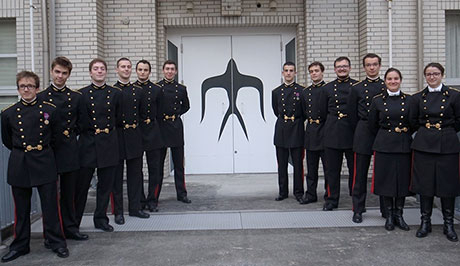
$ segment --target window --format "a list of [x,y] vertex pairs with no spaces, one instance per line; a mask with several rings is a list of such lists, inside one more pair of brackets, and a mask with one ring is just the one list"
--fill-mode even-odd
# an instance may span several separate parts
[[447,11],[446,14],[446,84],[460,86],[460,9],[455,11]]
[[14,19],[0,19],[0,88],[0,107],[4,106],[4,105],[15,101],[17,98],[11,96],[17,96],[17,92],[15,82],[15,78],[17,70],[16,36],[16,24]]

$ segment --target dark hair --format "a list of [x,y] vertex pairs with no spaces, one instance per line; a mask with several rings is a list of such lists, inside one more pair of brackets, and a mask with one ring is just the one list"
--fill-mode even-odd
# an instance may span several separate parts
[[296,67],[295,63],[291,62],[292,61],[288,61],[284,63],[283,66],[283,70],[285,66],[293,66],[295,71]]
[[365,60],[368,58],[378,58],[378,62],[380,66],[381,65],[381,61],[382,61],[381,57],[374,53],[369,53],[364,56],[362,62],[364,67],[365,65]]
[[71,61],[67,58],[62,56],[58,57],[56,57],[52,62],[51,66],[51,70],[53,70],[57,65],[61,66],[65,68],[69,71],[69,75],[71,73],[72,69],[72,65]]
[[391,72],[396,72],[399,76],[401,80],[403,79],[402,75],[400,71],[401,70],[399,70],[395,68],[392,67],[390,68],[386,71],[384,75],[384,79],[386,80],[387,75]]
[[351,68],[351,62],[349,58],[345,56],[341,56],[339,57],[336,59],[335,59],[334,63],[334,67],[336,67],[336,63],[340,61],[346,60]]
[[138,66],[140,63],[147,64],[149,68],[149,72],[151,72],[151,65],[149,61],[142,59],[143,60],[139,60],[136,65],[136,71],[138,67]]
[[131,63],[129,64],[132,64],[130,59],[129,59],[126,57],[122,57],[118,59],[117,62],[117,69],[118,67],[120,62],[123,61],[127,61]]
[[92,67],[94,64],[99,62],[103,64],[104,64],[104,65],[107,71],[107,65],[106,61],[100,58],[96,58],[92,60],[89,64],[89,71],[91,71]]
[[161,69],[164,69],[166,65],[171,64],[173,64],[174,65],[176,70],[177,70],[177,65],[175,61],[171,60],[166,60],[163,65],[163,68]]
[[312,62],[308,67],[308,69],[309,71],[311,67],[315,66],[319,66],[322,72],[324,72],[325,68],[323,64],[322,63],[318,61],[316,61]]
[[438,68],[441,72],[441,76],[444,76],[444,72],[445,70],[443,66],[439,63],[435,62],[433,62],[429,63],[429,64],[425,66],[423,73],[425,76],[427,68],[432,67]]
[[35,73],[30,71],[24,71],[26,70],[19,72],[16,76],[16,84],[19,90],[19,81],[24,78],[32,78],[34,79],[36,88],[39,88],[40,82],[40,78]]

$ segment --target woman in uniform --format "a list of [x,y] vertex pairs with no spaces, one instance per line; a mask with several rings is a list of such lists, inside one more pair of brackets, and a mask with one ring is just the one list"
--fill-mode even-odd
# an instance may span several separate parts
[[369,128],[376,136],[373,146],[374,154],[374,167],[372,185],[372,192],[383,197],[384,208],[387,214],[385,226],[385,230],[394,230],[395,225],[401,229],[408,231],[409,227],[403,219],[403,209],[406,196],[410,195],[411,153],[410,147],[412,130],[410,129],[409,110],[411,96],[402,92],[400,89],[402,78],[401,72],[395,68],[389,68],[384,75],[386,90],[382,93],[375,96],[372,102],[368,118],[369,122]]
[[428,86],[413,96],[413,106],[411,106],[411,123],[418,130],[411,147],[414,151],[412,186],[412,191],[420,195],[421,224],[415,235],[420,238],[427,236],[431,231],[431,218],[434,196],[440,197],[444,222],[443,231],[449,241],[457,242],[458,238],[453,225],[455,199],[460,193],[459,160],[460,143],[456,133],[460,130],[460,94],[458,90],[450,88],[441,83],[444,73],[444,67],[438,63],[430,63],[424,69],[424,75]]

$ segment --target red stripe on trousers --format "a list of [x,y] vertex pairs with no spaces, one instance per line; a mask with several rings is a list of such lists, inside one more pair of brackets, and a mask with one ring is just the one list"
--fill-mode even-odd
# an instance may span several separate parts
[[376,153],[374,150],[373,156],[374,154],[373,163],[372,178],[371,189],[371,193],[374,193],[375,172],[376,157]]
[[357,166],[356,162],[357,154],[355,151],[354,155],[354,159],[353,174],[352,192],[353,193],[354,188],[356,180],[356,172]]
[[[13,191],[12,193],[14,204],[14,225],[13,230],[14,234],[14,238],[16,238],[16,233],[17,217],[17,213],[16,202]],[[12,191],[12,188],[11,189]]]
[[111,206],[112,214],[115,214],[114,211],[115,210],[114,205],[114,201],[113,192],[111,192],[110,195]]
[[[60,206],[60,202],[59,193],[58,190],[56,195],[57,203],[58,213],[60,225],[62,235],[65,240],[65,236],[63,226],[62,216]],[[58,187],[58,181],[56,181],[56,187]]]

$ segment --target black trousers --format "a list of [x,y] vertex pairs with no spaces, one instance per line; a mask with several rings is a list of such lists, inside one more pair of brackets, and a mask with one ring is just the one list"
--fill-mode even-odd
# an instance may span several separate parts
[[[324,150],[318,151],[312,151],[306,150],[306,157],[307,173],[306,178],[307,190],[305,193],[305,199],[312,199],[317,200],[317,191],[318,177],[319,179],[318,173],[319,163],[320,157],[322,162],[324,173],[326,170],[326,166],[324,154]],[[327,182],[325,182],[324,189],[327,190]]]
[[[141,209],[141,200],[143,188],[142,158],[143,157],[138,157],[132,159],[126,160],[127,172],[127,181],[128,203],[128,209],[130,213],[135,213]],[[116,215],[123,215],[123,183],[124,161],[123,161],[117,165],[113,189],[112,191],[113,207],[113,213]]]
[[288,196],[288,162],[289,154],[291,154],[292,161],[294,169],[293,179],[294,179],[293,191],[296,198],[302,197],[304,193],[303,180],[303,157],[304,151],[303,147],[287,148],[276,146],[276,153],[278,165],[278,176],[279,192],[279,196],[286,197]]
[[[179,199],[183,198],[187,196],[187,192],[185,183],[184,162],[184,146],[180,146],[178,147],[170,147],[173,162],[174,166],[174,178],[177,197]],[[167,148],[162,148],[160,154],[160,169],[164,169],[164,163],[165,161]],[[158,192],[157,201],[160,194],[162,181],[161,181],[158,188]],[[163,172],[161,171],[161,180],[163,180]]]
[[[97,173],[98,181],[97,185],[96,202],[96,207],[93,220],[95,225],[107,224],[110,221],[106,214],[109,201],[110,194],[112,190],[116,168],[116,166],[110,166],[112,167],[97,168]],[[77,183],[76,200],[76,218],[79,225],[80,225],[86,204],[88,191],[95,169],[96,168],[80,168],[80,178]]]
[[345,153],[349,175],[348,180],[348,186],[350,195],[351,195],[352,187],[353,167],[354,163],[353,154],[352,150],[335,149],[331,148],[325,148],[325,159],[327,166],[325,174],[326,181],[328,185],[328,196],[326,202],[331,204],[337,207],[339,202],[340,192],[340,179],[342,167],[343,157]]
[[59,174],[60,180],[60,205],[62,217],[63,229],[66,236],[75,234],[79,232],[79,225],[76,218],[75,200],[75,196],[77,181],[79,177],[79,170],[75,170],[77,171],[73,171]]
[[148,168],[148,193],[147,197],[145,196],[144,189],[142,189],[142,198],[141,202],[145,204],[154,204],[158,203],[158,197],[160,193],[162,185],[163,179],[163,169],[160,164],[160,161],[162,149],[153,149],[155,150],[146,151],[147,164]]
[[367,188],[368,172],[370,164],[371,159],[371,155],[362,154],[354,152],[354,170],[352,190],[352,194],[353,212],[358,213],[362,213],[365,208],[365,204],[367,193]]
[[[44,231],[44,237],[48,240],[52,250],[55,250],[62,247],[66,247],[66,243],[62,226],[58,203],[57,182],[53,182],[37,186],[37,188],[40,198],[43,219]],[[14,239],[10,246],[10,250],[21,251],[30,249],[30,241],[31,225],[30,220],[31,204],[32,188],[25,188],[12,186],[12,191],[15,207]]]

